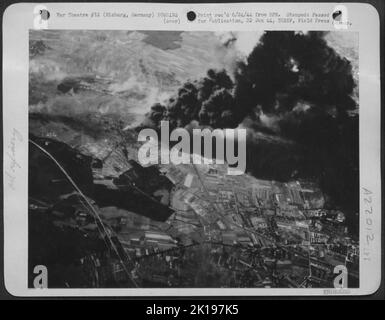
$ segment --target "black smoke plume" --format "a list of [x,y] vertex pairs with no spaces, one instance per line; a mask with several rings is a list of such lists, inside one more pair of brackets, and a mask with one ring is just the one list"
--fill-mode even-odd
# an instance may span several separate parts
[[208,125],[214,128],[235,127],[241,119],[237,117],[236,106],[233,94],[234,83],[225,71],[216,71],[211,69],[207,71],[207,76],[200,80],[192,82],[186,82],[178,91],[176,96],[169,99],[167,105],[163,105],[159,103],[152,106],[150,111],[146,116],[158,127],[161,120],[169,120],[171,128],[180,127],[184,127],[192,121],[197,121],[203,125]]

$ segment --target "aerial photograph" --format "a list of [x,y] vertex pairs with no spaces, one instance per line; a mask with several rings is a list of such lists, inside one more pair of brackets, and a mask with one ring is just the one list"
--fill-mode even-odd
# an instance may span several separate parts
[[[359,150],[358,33],[337,31],[235,31],[231,32],[132,30],[29,30],[29,96],[28,287],[34,287],[35,266],[43,265],[48,269],[48,288],[335,288],[336,267],[346,267],[349,288],[359,287]],[[170,132],[179,128],[188,133],[198,129],[210,132],[219,129],[245,129],[245,171],[240,174],[228,174],[234,163],[216,160],[218,144],[210,143],[211,159],[206,159],[206,141],[203,136],[200,155],[191,147],[187,152],[187,158],[203,160],[181,163],[158,161],[175,146],[175,141],[166,146],[160,140],[166,138],[161,126],[166,123]],[[153,163],[144,164],[138,155],[144,143],[138,136],[149,129],[158,134],[159,140],[152,140],[156,154]]]

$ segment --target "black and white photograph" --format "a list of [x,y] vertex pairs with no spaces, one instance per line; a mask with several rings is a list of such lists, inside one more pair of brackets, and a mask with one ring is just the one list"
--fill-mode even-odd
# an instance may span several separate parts
[[[29,147],[28,238],[29,286],[34,287],[35,265],[44,265],[48,271],[49,288],[169,288],[334,288],[335,267],[346,268],[348,287],[357,287],[359,282],[359,192],[358,121],[360,112],[358,85],[358,33],[332,31],[252,31],[222,32],[50,30],[31,30],[29,34]],[[183,128],[189,133],[196,129],[245,129],[246,135],[245,172],[230,176],[227,171],[228,162],[176,163],[157,161],[144,166],[138,158],[138,151],[144,143],[137,140],[140,130],[151,129],[164,139],[161,125],[168,123],[168,130]],[[214,156],[217,147],[211,142]],[[192,145],[188,152],[193,157]]]
[[[368,298],[382,290],[382,148],[380,11],[373,5],[365,3],[284,3],[71,3],[19,3],[7,7],[3,15],[3,216],[3,244],[4,290],[9,297],[63,299],[100,298],[146,300],[141,315],[234,315],[247,312],[237,300],[316,298]],[[215,304],[215,297],[229,302]],[[177,300],[191,300],[182,306]]]

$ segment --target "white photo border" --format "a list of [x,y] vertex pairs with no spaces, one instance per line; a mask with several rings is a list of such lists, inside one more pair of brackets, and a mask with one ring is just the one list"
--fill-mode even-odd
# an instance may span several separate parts
[[[359,32],[359,132],[360,180],[360,287],[356,288],[328,290],[317,288],[296,289],[276,288],[189,288],[87,289],[31,289],[27,287],[28,267],[28,85],[29,63],[29,30],[36,28],[35,4],[20,3],[11,5],[5,10],[3,18],[3,84],[4,202],[4,274],[6,290],[14,296],[154,296],[283,296],[304,295],[309,296],[332,295],[366,295],[374,293],[379,288],[381,281],[381,186],[380,129],[381,113],[379,16],[377,10],[369,4],[357,3],[343,3],[342,6],[347,9],[350,24],[344,32]],[[188,22],[185,18],[187,12],[191,10],[202,12],[207,9],[212,12],[221,10],[234,11],[256,10],[269,12],[276,11],[284,14],[295,7],[296,11],[306,11],[333,12],[338,3],[279,3],[169,4],[147,3],[49,3],[43,4],[51,13],[47,29],[136,30],[224,31],[281,30],[315,30],[336,31],[336,27],[331,24],[323,26],[293,24],[289,27],[281,24],[252,26],[235,24],[217,25],[201,25]],[[139,8],[144,11],[159,12],[176,11],[181,18],[179,24],[163,24],[161,20],[143,18],[125,19],[105,18],[101,21],[84,18],[56,18],[56,12],[92,12],[96,11],[129,12]],[[11,145],[15,145],[14,154],[10,154],[8,149]],[[365,190],[371,190],[370,201],[365,194]],[[12,166],[17,169],[10,174]]]

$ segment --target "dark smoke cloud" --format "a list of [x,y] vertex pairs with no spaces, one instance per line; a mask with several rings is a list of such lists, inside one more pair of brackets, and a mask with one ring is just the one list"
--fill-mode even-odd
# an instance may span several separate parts
[[309,109],[318,109],[320,113],[326,113],[336,117],[344,117],[348,111],[356,109],[356,104],[351,96],[355,85],[352,73],[352,67],[350,62],[336,53],[334,49],[330,48],[324,38],[324,32],[310,32],[306,34],[293,32],[276,32],[272,31],[264,34],[260,39],[256,39],[257,44],[245,61],[239,61],[233,75],[234,83],[225,71],[219,71],[209,70],[206,77],[200,80],[186,83],[179,89],[177,95],[169,100],[166,105],[155,104],[147,116],[157,125],[161,119],[169,120],[174,126],[184,126],[194,120],[204,125],[209,125],[215,128],[235,127],[247,116],[254,116],[264,127],[269,128],[268,124],[263,122],[261,116],[277,118],[292,118],[291,112],[305,111]]
[[233,127],[237,125],[240,119],[236,117],[235,103],[233,93],[234,83],[224,69],[220,71],[208,70],[207,76],[198,81],[186,82],[178,91],[175,97],[170,98],[166,105],[163,105],[158,103],[152,106],[150,111],[147,116],[157,128],[161,120],[166,120],[170,121],[170,127],[184,127],[192,121],[197,121],[203,125],[208,125],[215,128]]
[[306,34],[291,32],[266,32],[262,38],[259,45],[255,47],[245,62],[240,62],[235,76],[237,84],[235,92],[235,98],[240,108],[246,112],[258,105],[264,113],[279,114],[291,111],[300,103],[305,103],[312,107],[318,108],[325,112],[333,112],[339,115],[355,108],[355,103],[351,96],[354,86],[351,63],[337,54],[333,49],[329,47],[323,37],[324,33],[316,32],[310,32]]

